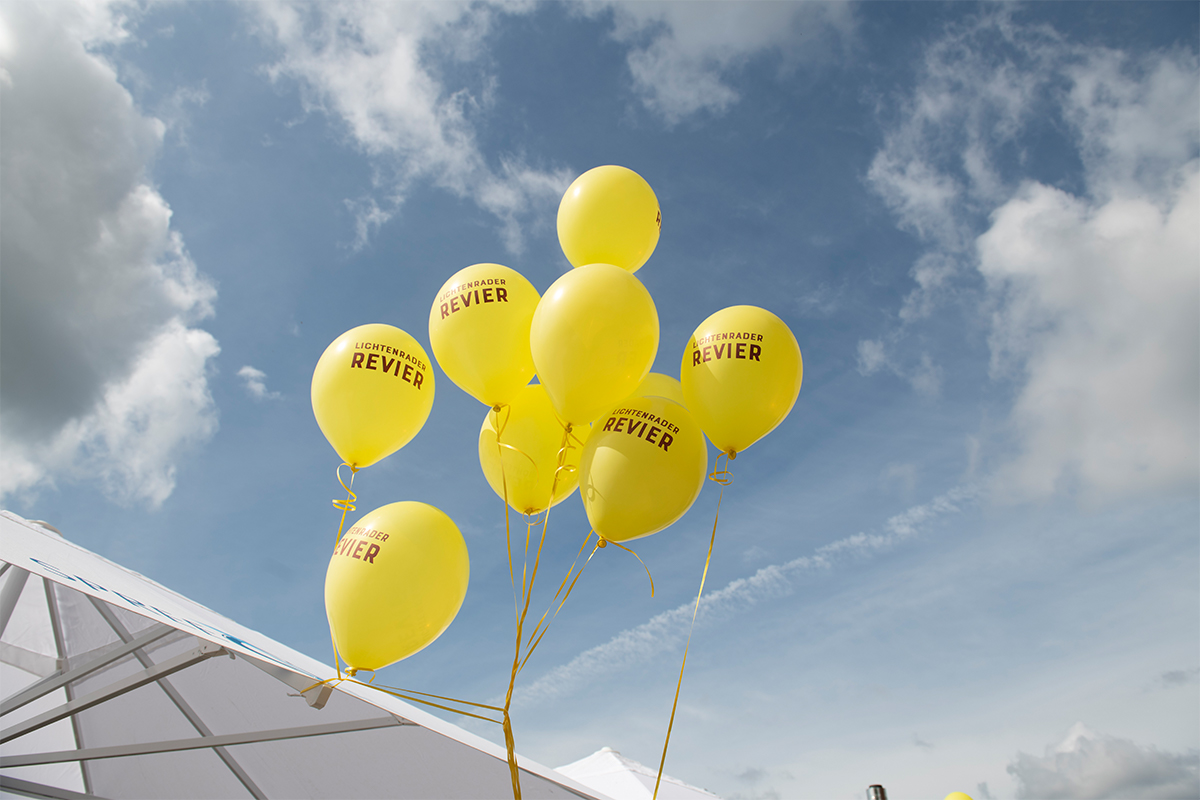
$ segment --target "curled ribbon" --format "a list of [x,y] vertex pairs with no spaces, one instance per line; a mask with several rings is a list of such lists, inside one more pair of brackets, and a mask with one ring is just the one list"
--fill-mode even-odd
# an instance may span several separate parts
[[[354,502],[357,498],[351,487],[353,483],[354,477],[358,470],[354,465],[344,462],[337,467],[336,474],[339,482],[347,492],[347,497],[344,499],[333,499],[331,503],[342,511],[341,519],[335,544],[340,540],[345,519],[346,513],[355,510]],[[351,476],[349,485],[343,478],[340,471],[343,466],[348,466],[351,470]]]
[[[729,462],[736,458],[736,451],[731,450],[718,456],[714,463],[714,470],[706,477],[711,480],[721,485],[722,487],[730,485],[733,481],[733,476],[730,467]],[[725,468],[720,470],[720,464],[721,458],[726,458]]]

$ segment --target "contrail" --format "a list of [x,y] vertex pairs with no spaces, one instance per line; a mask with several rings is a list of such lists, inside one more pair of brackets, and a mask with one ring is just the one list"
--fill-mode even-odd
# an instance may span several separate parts
[[[832,568],[837,560],[850,556],[867,556],[916,536],[925,525],[942,516],[960,512],[963,504],[974,499],[980,493],[977,486],[970,484],[955,487],[927,503],[915,506],[888,519],[879,534],[858,533],[819,547],[812,554],[760,569],[750,577],[736,579],[719,590],[705,594],[701,600],[697,617],[698,626],[735,616],[761,602],[785,596],[792,591],[791,576],[806,571]],[[567,695],[601,675],[608,675],[644,662],[661,653],[680,649],[686,637],[694,607],[693,601],[659,614],[639,626],[621,632],[605,643],[581,653],[569,662],[554,668],[528,686],[516,690],[513,705],[528,706]]]

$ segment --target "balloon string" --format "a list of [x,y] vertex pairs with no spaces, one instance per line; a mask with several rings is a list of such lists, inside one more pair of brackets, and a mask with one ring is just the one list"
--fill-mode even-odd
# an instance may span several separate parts
[[523,456],[529,460],[532,465],[536,468],[536,463],[532,457],[523,451],[516,447],[508,444],[497,441],[498,448],[510,450]]
[[[526,644],[527,651],[518,671],[524,667],[568,598],[576,582],[601,544],[597,542],[578,572],[575,571],[575,566],[591,538],[593,531],[589,530],[577,555],[554,597],[557,601],[562,594],[562,598],[555,609],[552,600],[550,606],[542,616]],[[549,621],[545,618],[550,615]],[[553,607],[553,615],[550,614]]]
[[[335,543],[335,549],[340,541],[343,531],[345,519],[347,512],[355,510],[356,495],[352,490],[353,480],[358,470],[354,465],[345,461],[336,468],[337,478],[347,492],[347,496],[344,500],[334,499],[331,503],[342,511]],[[339,678],[341,678],[341,661],[332,626],[330,632],[335,658],[335,665]],[[352,470],[349,485],[343,479],[340,471],[342,466],[348,466]]]
[[642,565],[646,572],[650,582],[650,588],[652,599],[655,595],[654,585],[652,576],[648,568],[637,553],[630,548],[615,541],[601,538],[598,547],[602,548],[609,544],[613,545],[632,554]]
[[335,667],[338,675],[338,679],[342,679],[341,661],[335,637],[331,626],[330,628],[331,640],[335,658]]
[[708,477],[722,486],[719,495],[714,524],[699,590],[697,596],[690,628],[674,699],[662,755],[653,793],[652,800],[656,800],[657,794],[661,780],[679,697],[691,639],[715,543],[715,538],[724,488],[731,479],[727,472],[719,477],[714,465],[714,473]]
[[[719,484],[724,487],[730,485],[733,481],[733,476],[728,462],[736,458],[736,452],[731,450],[718,456],[714,463],[714,470],[706,477],[711,480]],[[721,458],[726,458],[725,469],[719,469]]]
[[[343,487],[347,492],[347,496],[344,500],[336,499],[332,500],[332,504],[342,511],[337,537],[335,540],[335,546],[340,541],[347,511],[355,510],[354,502],[357,498],[352,489],[353,480],[358,470],[355,466],[347,462],[344,462],[337,467],[336,474],[339,481]],[[348,466],[351,470],[350,484],[346,483],[342,476],[340,471],[342,466]]]
[[557,487],[559,474],[564,466],[566,452],[570,447],[572,425],[564,424],[564,431],[558,454],[557,464],[548,501],[542,517],[542,532],[536,552],[532,569],[529,569],[528,560],[533,521],[527,521],[522,587],[523,606],[517,620],[513,662],[503,708],[503,726],[514,796],[514,800],[521,800],[518,766],[515,755],[515,742],[512,730],[510,711],[516,677],[523,664],[522,654],[523,626],[527,615],[546,537],[550,510]]
[[[515,583],[515,572],[512,556],[510,520],[506,473],[504,467],[502,445],[500,439],[506,427],[511,415],[511,406],[506,404],[498,404],[492,408],[493,425],[496,429],[496,442],[498,450],[498,461],[500,466],[502,481],[506,534],[506,542],[510,572],[510,582],[512,587],[514,603],[514,615],[519,617],[519,601],[517,595]],[[499,413],[501,409],[506,409],[505,420],[501,424]]]
[[[510,578],[514,599],[514,610],[516,625],[517,657],[519,658],[522,626],[524,615],[520,610],[520,601],[517,596],[511,543],[510,520],[506,474],[504,469],[503,452],[500,438],[511,416],[511,405],[502,425],[499,421],[499,411],[502,406],[498,405],[493,408],[497,433],[497,446],[504,492],[504,505],[506,529],[506,542],[510,571]],[[519,773],[515,752],[515,740],[513,734],[509,709],[515,672],[515,667],[510,681],[504,707],[500,710],[502,714],[501,724],[504,734],[506,746],[506,756],[509,767],[513,790],[514,800],[521,800]],[[529,537],[531,525],[527,523],[527,529],[523,567],[522,596],[527,595],[526,578]],[[525,597],[525,607],[528,608],[528,598]]]
[[[530,636],[530,640],[527,644],[528,650],[520,668],[523,669],[526,663],[565,603],[580,576],[597,551],[611,544],[634,555],[646,571],[650,582],[651,596],[654,597],[654,586],[652,576],[647,566],[633,550],[617,542],[600,537],[592,549],[584,563],[571,579],[575,564],[585,548],[593,531],[588,532],[580,551],[554,597],[556,601],[566,585],[566,591],[543,629],[542,622],[550,612],[549,607]],[[569,587],[566,583],[570,579]],[[553,600],[550,606],[553,607]]]
[[494,706],[421,692],[374,684],[375,676],[373,672],[370,681],[364,682],[349,676],[354,672],[349,670],[346,677],[332,678],[317,682],[301,691],[301,695],[314,688],[325,685],[337,686],[342,683],[349,683],[377,690],[404,700],[455,713],[495,724],[501,724],[500,720],[422,699],[423,697],[496,712],[503,712],[501,708]]

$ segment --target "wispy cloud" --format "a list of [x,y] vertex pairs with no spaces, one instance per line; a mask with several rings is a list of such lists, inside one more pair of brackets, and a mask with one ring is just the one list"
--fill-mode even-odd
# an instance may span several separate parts
[[741,99],[732,75],[751,59],[769,53],[780,59],[786,69],[829,57],[852,41],[855,23],[852,5],[837,3],[699,3],[641,2],[597,4],[582,7],[592,14],[611,9],[614,19],[613,38],[631,47],[626,59],[638,95],[645,107],[672,126],[697,114],[723,115]]
[[529,163],[519,152],[495,157],[486,156],[479,139],[494,105],[495,77],[480,68],[477,82],[449,82],[439,64],[459,66],[482,63],[487,52],[486,42],[496,17],[527,12],[533,5],[448,2],[417,4],[304,3],[264,2],[249,7],[261,22],[261,34],[279,48],[280,56],[267,70],[272,80],[297,82],[307,111],[325,113],[343,129],[349,142],[369,158],[377,175],[369,194],[346,203],[356,217],[355,246],[360,247],[400,210],[416,181],[425,181],[469,200],[498,220],[505,245],[513,254],[523,251],[526,228],[550,213],[574,176],[568,169]]
[[280,393],[273,391],[268,391],[266,387],[266,373],[247,364],[238,371],[238,377],[242,378],[246,390],[255,400],[275,399],[280,397]]
[[[735,580],[718,590],[705,594],[701,599],[696,618],[698,626],[709,625],[744,612],[756,605],[790,594],[793,576],[809,571],[830,569],[846,560],[868,557],[915,537],[934,520],[960,511],[977,497],[978,491],[974,485],[957,486],[927,503],[915,506],[888,519],[879,533],[859,533],[831,542],[816,549],[812,554],[760,569],[752,576]],[[694,603],[686,603],[656,616],[639,626],[623,631],[607,642],[582,653],[567,663],[551,670],[514,694],[514,704],[531,705],[567,695],[599,676],[630,668],[662,653],[682,649],[695,607]]]

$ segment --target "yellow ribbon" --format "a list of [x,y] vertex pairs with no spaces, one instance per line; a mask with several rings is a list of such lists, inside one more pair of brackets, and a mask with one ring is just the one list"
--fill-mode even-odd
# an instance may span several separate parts
[[[336,468],[336,476],[343,487],[347,492],[347,496],[344,500],[334,499],[331,503],[342,511],[337,535],[335,539],[335,549],[341,538],[343,531],[345,519],[347,512],[355,510],[356,495],[351,488],[358,468],[349,462],[344,462]],[[330,632],[335,658],[335,667],[341,679],[341,662],[335,638],[331,627]],[[351,470],[351,476],[349,486],[343,478],[340,471],[342,466],[348,466]]]
[[650,583],[651,596],[654,597],[655,593],[653,579],[648,568],[637,553],[630,548],[615,541],[601,538],[597,546],[603,548],[610,544],[632,554],[640,562],[647,573]]
[[[519,667],[518,672],[524,667],[569,596],[576,582],[596,551],[601,545],[597,543],[581,568],[575,574],[575,567],[590,539],[593,531],[589,531],[567,574],[564,578],[548,609],[542,615],[526,643],[526,654]],[[545,619],[553,606],[553,601],[559,599],[562,594],[562,598],[549,621]],[[566,586],[566,594],[562,593]],[[545,621],[545,628],[541,627]]]
[[[633,550],[619,543],[598,536],[598,540],[582,566],[572,579],[575,565],[590,539],[591,535],[594,531],[590,530],[576,558],[553,599],[558,601],[560,593],[563,597],[542,629],[542,623],[550,613],[550,607],[544,613],[533,631],[527,644],[528,649],[518,671],[524,667],[550,626],[565,603],[577,581],[597,550],[605,548],[609,543],[634,555],[645,569],[650,580],[651,596],[655,596],[652,576],[645,564]],[[565,585],[566,593],[562,594]],[[570,580],[569,587],[566,583]]]
[[[510,447],[501,444],[500,439],[511,415],[511,406],[506,404],[497,404],[492,409],[493,425],[496,429],[496,441],[498,449],[498,457],[502,479],[503,497],[506,528],[506,543],[508,551],[510,571],[510,581],[513,587],[514,605],[514,615],[519,615],[519,602],[517,598],[515,587],[515,573],[512,558],[510,530],[509,504],[507,497],[507,482],[504,468],[502,447]],[[501,424],[499,414],[502,409],[507,409],[503,424]]]
[[729,461],[736,457],[734,450],[721,455],[726,456],[725,470],[718,470],[720,455],[714,464],[714,471],[707,477],[721,486],[709,547],[696,600],[689,634],[685,648],[662,755],[654,789],[652,800],[656,800],[657,794],[661,781],[681,688],[691,638],[715,543],[715,538],[724,488],[732,483],[732,474],[729,468]]
[[373,684],[375,675],[366,683],[352,677],[358,670],[348,669],[345,677],[342,676],[339,668],[339,677],[319,681],[301,691],[301,694],[319,686],[328,685],[336,686],[342,683],[349,683],[377,690],[401,699],[496,724],[501,724],[500,720],[495,719],[426,700],[420,698],[425,697],[465,706],[500,712],[504,710],[498,707],[426,693]]
[[[339,482],[347,492],[347,496],[344,500],[336,499],[332,500],[332,504],[337,508],[341,509],[342,513],[335,545],[339,542],[341,537],[345,519],[347,512],[355,510],[354,502],[357,498],[355,493],[351,489],[355,475],[359,468],[347,462],[343,462],[337,467],[336,474]],[[342,477],[340,471],[342,466],[348,466],[351,470],[351,476],[349,486]]]

